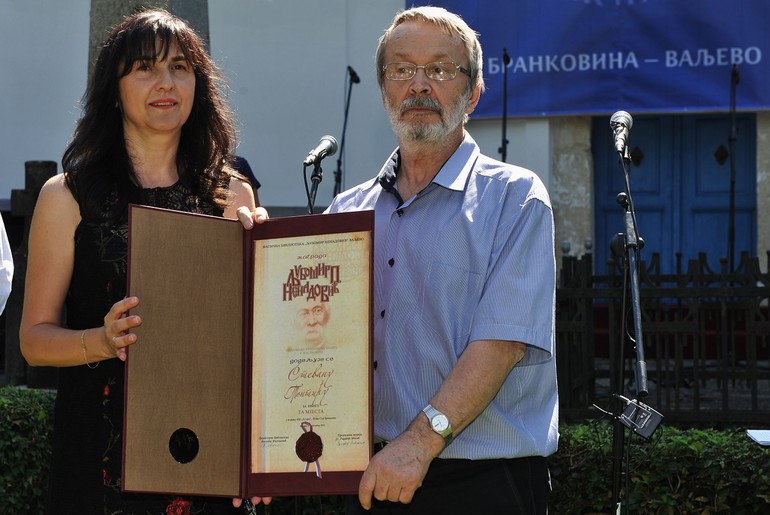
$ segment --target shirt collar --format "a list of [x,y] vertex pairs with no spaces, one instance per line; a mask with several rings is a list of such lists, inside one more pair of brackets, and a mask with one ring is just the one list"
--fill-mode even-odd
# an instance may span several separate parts
[[[464,190],[469,175],[480,152],[478,145],[468,132],[464,130],[464,138],[461,144],[448,160],[444,164],[432,181],[434,183],[451,190],[460,191]],[[380,185],[385,191],[393,192],[400,164],[400,149],[396,148],[383,166],[377,178]]]
[[396,173],[400,166],[400,152],[398,148],[396,148],[381,169],[380,173],[378,175],[377,180],[382,188],[386,191],[393,192],[396,183],[397,173]]

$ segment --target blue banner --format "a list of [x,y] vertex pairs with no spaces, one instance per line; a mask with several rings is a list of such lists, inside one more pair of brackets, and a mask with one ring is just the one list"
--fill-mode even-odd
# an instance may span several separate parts
[[[502,116],[504,72],[507,68],[507,115],[512,116],[606,114],[620,109],[637,113],[726,111],[730,108],[731,86],[736,80],[735,101],[738,110],[770,109],[770,0],[434,0],[410,2],[406,5],[439,5],[460,15],[480,36],[484,54],[484,72],[487,89],[473,115],[483,117]],[[504,48],[510,59],[508,66],[503,66]]]

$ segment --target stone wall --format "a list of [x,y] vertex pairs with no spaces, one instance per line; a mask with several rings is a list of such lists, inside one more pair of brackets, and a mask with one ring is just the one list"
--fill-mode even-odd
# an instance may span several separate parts
[[558,259],[564,252],[574,256],[582,256],[586,251],[586,242],[592,247],[594,226],[593,221],[593,162],[591,150],[591,117],[562,117],[550,119],[550,142],[552,161],[550,191],[553,207],[555,226],[555,243]]
[[144,7],[150,6],[165,9],[188,22],[208,45],[209,37],[208,8],[208,0],[91,0],[89,54],[89,78],[95,60],[98,55],[100,47],[112,27],[122,21],[124,17],[131,14]]

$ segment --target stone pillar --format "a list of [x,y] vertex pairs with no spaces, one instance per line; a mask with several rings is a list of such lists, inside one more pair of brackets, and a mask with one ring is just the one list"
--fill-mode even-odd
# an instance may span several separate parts
[[593,179],[593,160],[591,150],[591,117],[559,117],[551,119],[550,144],[552,159],[552,172],[550,188],[553,205],[555,228],[555,243],[558,269],[564,251],[573,256],[580,257],[586,252],[586,241],[594,242],[593,208],[594,204]]
[[89,51],[89,78],[100,47],[110,30],[127,16],[145,7],[155,7],[165,9],[183,19],[195,29],[205,42],[208,48],[209,37],[208,6],[207,0],[91,0]]

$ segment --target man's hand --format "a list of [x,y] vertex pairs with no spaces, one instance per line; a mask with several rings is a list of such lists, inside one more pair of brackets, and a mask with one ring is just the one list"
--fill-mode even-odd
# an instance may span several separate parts
[[359,487],[359,501],[366,510],[371,509],[372,498],[407,504],[411,502],[416,491],[421,485],[431,462],[443,449],[443,439],[428,428],[428,424],[424,414],[421,413],[405,432],[374,455],[362,477]]

